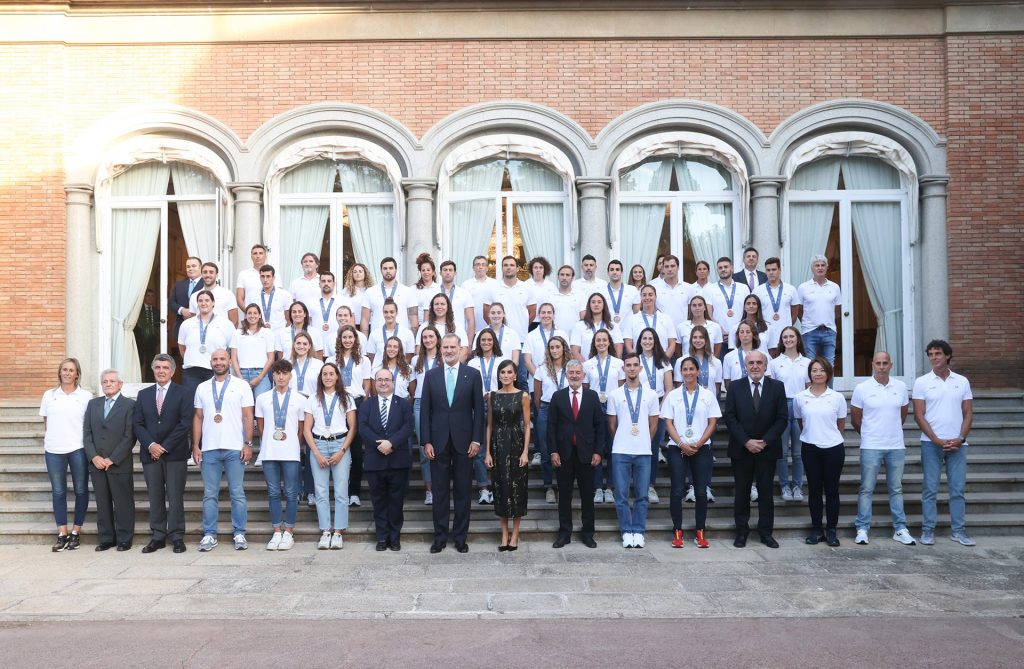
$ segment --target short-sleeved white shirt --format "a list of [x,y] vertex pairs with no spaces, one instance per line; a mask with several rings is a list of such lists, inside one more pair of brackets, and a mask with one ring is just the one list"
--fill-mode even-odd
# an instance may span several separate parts
[[[468,348],[470,345],[467,332],[459,325],[459,321],[455,320],[455,331],[451,333],[457,336],[459,340],[459,346]],[[448,333],[445,323],[431,323],[438,332],[442,340]],[[416,334],[415,341],[420,341],[423,332],[430,323],[422,323]]]
[[[204,344],[200,326],[200,315],[191,318],[182,323],[178,336],[178,343],[186,347],[183,363],[183,368],[199,367],[211,369],[210,359],[214,350],[231,348],[235,330],[233,324],[225,317],[214,314],[206,326],[205,341]],[[199,350],[205,345],[205,353]]]
[[311,327],[307,330],[296,329],[291,326],[285,326],[275,331],[275,351],[282,353],[284,357],[289,357],[291,354],[294,337],[301,332],[305,332],[309,336],[312,341],[314,351],[323,351],[324,347],[323,339],[320,332]]
[[541,382],[541,402],[550,402],[552,396],[556,391],[569,386],[569,381],[564,367],[555,373],[555,377],[553,380],[546,364],[542,364],[537,367],[535,380]]
[[462,287],[470,294],[471,303],[474,308],[474,313],[477,325],[488,321],[488,314],[483,314],[483,305],[490,302],[491,288],[497,281],[490,277],[485,277],[483,281],[478,281],[474,276],[462,283]]
[[314,274],[311,278],[307,279],[304,274],[294,279],[289,286],[289,291],[292,295],[295,301],[299,301],[305,304],[311,312],[313,308],[313,304],[321,294],[320,283],[319,285],[320,278],[318,274]]
[[669,315],[657,309],[653,315],[648,315],[642,311],[632,315],[629,319],[623,331],[624,338],[632,340],[634,350],[639,349],[639,336],[644,329],[651,327],[657,332],[662,348],[667,351],[670,341],[676,339],[675,325]]
[[[689,355],[689,339],[694,326],[691,321],[687,320],[679,323],[676,330],[677,340],[679,342],[681,354],[683,356]],[[720,326],[714,321],[706,319],[703,325],[707,331],[711,341],[707,344],[711,348],[723,342],[723,332]]]
[[[716,283],[707,291],[710,293],[714,319],[720,326],[725,334],[734,333],[736,327],[743,318],[743,302],[750,292],[746,284],[733,281],[728,287],[720,282]],[[727,315],[731,309],[732,316]]]
[[581,277],[574,280],[572,284],[573,291],[583,295],[583,301],[587,300],[594,293],[604,293],[608,282],[605,280],[596,277],[589,281]]
[[[534,366],[538,367],[543,364],[545,357],[546,343],[554,336],[562,337],[567,342],[569,342],[569,337],[565,331],[555,328],[553,333],[549,330],[543,330],[542,326],[539,326],[526,335],[522,351],[524,354],[528,353],[531,355]],[[567,350],[564,355],[568,356],[570,352]]]
[[649,417],[660,415],[659,398],[641,383],[639,400],[640,406],[638,421],[639,435],[632,435],[633,423],[625,396],[628,391],[632,402],[636,405],[638,392],[628,389],[625,385],[615,389],[609,394],[605,414],[617,417],[617,426],[612,445],[612,453],[651,456],[651,435],[649,429]]
[[[604,362],[599,362],[597,357],[588,358],[583,364],[585,375],[585,382],[589,388],[599,393],[604,392],[606,396],[619,386],[619,382],[625,379],[623,371],[623,361],[615,356],[607,355]],[[601,388],[601,375],[605,372],[607,364],[606,382],[605,389]]]
[[300,461],[300,433],[298,422],[305,420],[306,397],[292,390],[289,396],[284,425],[285,438],[282,442],[273,437],[277,428],[273,405],[275,394],[280,405],[284,409],[285,396],[274,389],[261,395],[255,399],[255,418],[263,418],[264,424],[257,464],[267,461]]
[[415,292],[418,317],[419,320],[426,320],[423,316],[423,312],[430,312],[431,302],[434,296],[441,292],[439,283],[436,281],[421,288],[413,284],[412,288]]
[[[492,356],[491,361],[487,364],[478,356],[474,356],[468,361],[467,365],[476,370],[481,374],[483,393],[486,396],[489,392],[499,390],[498,369],[504,359],[509,359],[503,355],[501,356]],[[489,371],[489,374],[485,374],[485,370]]]
[[837,420],[847,417],[847,405],[844,397],[833,389],[828,389],[820,396],[815,396],[809,388],[800,392],[793,400],[793,409],[794,417],[802,421],[801,441],[822,448],[829,448],[843,443],[843,436],[838,429]]
[[[443,293],[448,296],[455,319],[456,324],[461,325],[467,332],[472,324],[475,331],[483,321],[476,319],[475,310],[474,296],[466,289],[460,286],[454,285],[450,289],[445,289],[443,284],[439,284],[436,293]],[[467,308],[474,308],[473,321],[472,323],[466,318],[465,313]],[[429,311],[429,301],[424,309]]]
[[[326,341],[336,339],[339,328],[336,315],[339,308],[346,305],[355,312],[356,308],[352,299],[345,294],[336,294],[331,297],[324,299],[322,294],[311,304],[307,304],[311,320],[311,329],[315,330],[320,334],[326,346]],[[325,331],[323,326],[326,322],[328,327]]]
[[334,393],[325,393],[323,405],[314,393],[306,401],[304,410],[308,421],[312,415],[312,431],[315,435],[328,436],[348,433],[348,412],[356,412],[356,405],[352,398],[348,396],[346,404],[340,401],[336,403],[330,425],[326,420],[324,406],[329,410],[333,399],[337,395]]
[[[780,283],[779,288],[771,288],[767,282],[757,286],[753,294],[758,297],[761,302],[763,315],[768,325],[768,333],[761,338],[767,338],[769,348],[778,348],[780,335],[783,328],[792,324],[792,306],[800,304],[798,295],[795,287],[787,283]],[[780,301],[778,312],[776,312],[769,296],[769,288],[773,297]],[[778,321],[773,317],[778,313]]]
[[347,289],[343,289],[341,295],[350,301],[353,314],[353,321],[357,328],[361,325],[362,310],[365,305],[365,288],[353,287],[354,295],[349,295]]
[[[730,381],[735,381],[746,377],[745,359],[747,354],[740,349],[734,348],[727,353],[723,360],[723,378]],[[762,347],[754,350],[760,350],[767,359],[768,355],[766,345],[762,341]]]
[[260,306],[264,321],[269,323],[275,331],[286,325],[285,313],[294,301],[291,293],[281,287],[275,287],[272,295],[263,293],[262,286],[252,302]]
[[784,383],[787,399],[792,399],[806,388],[809,381],[808,370],[811,360],[805,356],[799,355],[794,361],[784,354],[780,355],[770,361],[766,372],[769,377]]
[[539,322],[539,307],[542,303],[550,301],[549,295],[558,291],[557,286],[553,281],[546,279],[539,282],[535,281],[531,278],[525,282],[532,290],[537,309],[532,322]]
[[810,332],[823,325],[836,332],[835,313],[835,307],[842,305],[841,287],[827,279],[823,285],[819,285],[813,279],[804,282],[797,288],[798,304],[804,305],[801,320],[802,335]]
[[231,310],[237,309],[237,300],[235,295],[230,290],[219,285],[215,285],[212,289],[202,288],[191,295],[189,301],[189,310],[194,314],[198,315],[199,312],[197,299],[200,292],[204,290],[208,290],[213,294],[214,302],[213,313],[221,316],[227,319]]
[[507,322],[514,330],[522,335],[528,331],[529,325],[529,305],[537,305],[537,298],[531,284],[517,280],[515,284],[508,286],[502,281],[497,281],[490,286],[489,297],[486,303],[491,304],[498,302],[502,304],[504,308]]
[[872,377],[857,385],[852,394],[851,405],[862,410],[860,449],[881,450],[905,449],[902,417],[902,407],[908,406],[909,398],[906,386],[901,380],[890,378],[888,384],[882,385]]
[[[659,398],[664,397],[665,393],[671,390],[671,386],[666,389],[664,379],[666,371],[671,373],[672,369],[671,364],[666,364],[656,368],[653,358],[640,354],[641,368],[640,379],[645,388],[654,390]],[[652,386],[649,372],[653,372],[654,383]]]
[[593,327],[585,321],[578,320],[575,324],[571,332],[569,341],[571,346],[579,346],[581,355],[585,358],[589,356],[593,338],[597,332],[603,329],[608,331],[611,337],[613,344],[623,344],[622,328],[602,322]]
[[433,360],[428,359],[425,363],[422,371],[418,373],[415,370],[418,363],[418,355],[412,359],[411,364],[413,371],[416,384],[414,399],[421,399],[424,385],[424,380],[426,373],[438,365],[443,364],[439,357]]
[[267,364],[267,356],[274,351],[273,336],[270,329],[261,327],[255,334],[245,334],[239,330],[234,330],[230,347],[236,351],[239,367],[243,369],[262,368]]
[[[702,383],[698,374],[698,383],[704,387],[714,391],[716,387],[712,384],[721,384],[723,380],[723,369],[721,361],[712,355],[707,360],[707,383]],[[677,359],[673,367],[673,381],[680,385],[683,381],[681,366],[685,356]]]
[[503,356],[511,359],[511,356],[514,351],[522,351],[524,338],[520,334],[507,325],[496,328],[488,325],[483,327],[478,328],[474,338],[473,347],[475,347],[482,331],[489,328],[494,331],[496,337]]
[[[698,384],[696,393],[687,393],[687,399],[694,411],[692,423],[687,423],[687,415],[683,395],[686,391],[685,386],[680,386],[667,394],[661,408],[661,417],[666,420],[673,420],[677,432],[683,444],[692,445],[697,444],[712,419],[721,418],[722,414],[719,404],[713,393],[703,389]],[[692,431],[687,438],[688,427]],[[677,442],[671,441],[678,446]]]
[[571,332],[576,324],[580,319],[580,309],[582,301],[586,299],[580,293],[573,290],[566,295],[556,290],[547,294],[544,299],[538,299],[538,310],[541,303],[550,302],[554,308],[554,319],[555,327],[566,332]]
[[371,287],[363,294],[364,301],[362,305],[370,310],[370,330],[380,326],[384,324],[383,311],[383,305],[386,298],[394,299],[398,308],[397,321],[402,327],[410,328],[410,322],[408,312],[411,307],[418,310],[418,297],[415,289],[395,281],[390,288],[385,288],[382,283]]
[[[965,377],[950,370],[949,375],[945,382],[933,372],[929,372],[915,380],[911,397],[916,400],[920,399],[925,401],[925,417],[931,427],[934,434],[941,440],[959,438],[963,420],[962,401],[974,399],[970,384]],[[922,433],[920,439],[924,441],[929,439]]]
[[[619,289],[613,289],[608,283],[605,287],[603,293],[606,299],[606,303],[610,312],[611,312],[613,321],[617,324],[625,324],[634,312],[634,306],[638,307],[641,302],[639,290],[635,287],[624,282],[621,282]],[[621,300],[618,305],[618,309],[615,308],[615,302],[620,300],[620,289],[621,291]]]
[[[324,360],[335,356],[337,352],[337,331],[332,338],[325,338],[323,343],[324,347],[323,352]],[[361,330],[356,329],[356,335],[360,345],[360,351],[364,352],[368,350],[368,338],[363,334]]]
[[350,382],[346,383],[346,390],[351,397],[356,398],[365,396],[364,390],[363,381],[367,379],[372,379],[371,369],[372,367],[370,360],[365,356],[360,356],[360,361],[357,363],[350,360],[352,359],[340,360],[333,357],[324,362],[335,362],[341,371],[343,381],[345,380],[346,368],[350,362],[351,379]]
[[236,282],[235,287],[243,289],[243,298],[244,302],[243,307],[251,303],[259,303],[258,299],[258,295],[262,290],[262,285],[258,269],[250,267],[239,272]]
[[239,451],[243,448],[244,438],[242,408],[255,406],[252,390],[247,382],[237,377],[227,376],[228,386],[224,393],[221,409],[222,420],[219,424],[215,421],[216,409],[213,392],[213,384],[216,380],[218,396],[222,391],[223,383],[213,378],[199,384],[194,397],[194,407],[203,410],[202,442],[202,451],[221,449]]
[[46,391],[43,395],[40,406],[39,415],[46,418],[46,426],[44,436],[44,451],[56,454],[66,454],[84,448],[84,418],[88,402],[93,398],[92,394],[80,387],[70,393],[66,393],[58,387]]
[[[411,382],[415,377],[414,373],[410,370],[410,376],[405,376],[401,375],[397,368],[388,368],[392,371],[394,379],[393,386],[394,384],[393,395],[407,399],[409,398],[409,392],[408,388]],[[383,358],[379,356],[372,365],[370,377],[372,382],[377,372],[383,367],[382,362]]]
[[396,323],[397,328],[387,329],[385,325],[372,329],[366,343],[366,347],[362,349],[365,353],[372,355],[376,358],[383,355],[384,345],[387,339],[393,336],[397,336],[401,341],[404,353],[407,354],[414,351],[416,339],[411,330]]
[[695,291],[691,285],[679,279],[674,287],[671,287],[660,277],[650,282],[657,289],[657,309],[666,313],[675,324],[686,320],[688,304]]
[[[293,369],[289,385],[289,387],[296,390],[304,396],[309,397],[315,395],[319,376],[325,363],[308,354],[306,358],[301,364],[292,359]],[[300,378],[300,370],[305,372]]]

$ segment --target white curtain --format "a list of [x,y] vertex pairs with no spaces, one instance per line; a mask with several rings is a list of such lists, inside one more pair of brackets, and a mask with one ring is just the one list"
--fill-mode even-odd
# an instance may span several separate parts
[[666,204],[635,204],[625,203],[620,206],[620,227],[623,232],[620,247],[620,258],[625,268],[629,268],[638,263],[645,268],[650,276],[654,266],[666,215]]
[[813,255],[824,254],[828,241],[836,203],[813,203],[793,202],[790,206],[789,218],[790,228],[790,254],[791,276],[794,286],[811,279],[810,259]]
[[842,161],[842,171],[846,189],[851,190],[878,189],[899,189],[901,185],[899,172],[894,168],[881,160],[874,158],[859,156],[849,156]]
[[[280,266],[276,268],[284,286],[288,285],[301,274],[301,258],[304,253],[311,252],[320,254],[329,214],[329,206],[294,206],[282,205],[280,217],[280,250],[278,261]],[[281,177],[281,193],[332,193],[336,171],[334,163],[328,160],[318,160],[301,164]]]
[[[472,266],[472,257],[487,253],[488,244],[495,227],[495,197],[483,199],[451,202],[449,209],[448,234],[449,257],[455,262],[458,269],[465,271]],[[470,165],[451,176],[451,192],[500,192],[506,163],[501,160],[493,160]]]
[[799,167],[790,181],[789,188],[793,190],[833,190],[839,187],[839,175],[842,159],[838,157],[826,157],[806,164]]
[[721,203],[705,203],[691,204],[684,204],[685,227],[696,260],[705,260],[713,267],[719,257],[731,256],[732,242],[732,205]]
[[393,205],[348,205],[349,230],[352,240],[355,261],[373,268],[384,257],[391,256],[393,251],[394,209]]
[[674,169],[679,190],[692,192],[697,191],[728,191],[732,189],[732,178],[728,171],[722,166],[710,160],[689,159],[679,158],[674,161]]
[[347,193],[371,193],[392,192],[393,188],[391,181],[383,171],[366,162],[358,161],[340,161],[337,168],[343,191]]
[[526,256],[530,258],[541,256],[545,258],[555,266],[560,266],[565,261],[564,238],[564,224],[563,205],[559,203],[526,203],[515,205],[522,234]]
[[561,177],[552,170],[537,162],[526,160],[513,160],[508,163],[510,179],[513,190],[518,192],[529,191],[556,191],[561,192],[566,189]]
[[901,208],[899,203],[852,203],[852,226],[859,252],[860,263],[866,279],[865,283],[878,325],[874,351],[886,350],[890,355],[894,364],[893,373],[901,376],[903,364],[903,306],[901,232]]
[[[218,259],[218,233],[215,201],[208,202],[178,202],[176,206],[188,254],[201,258],[204,262]],[[169,167],[175,194],[185,195],[216,194],[216,188],[212,175],[203,169],[186,163],[172,162]]]

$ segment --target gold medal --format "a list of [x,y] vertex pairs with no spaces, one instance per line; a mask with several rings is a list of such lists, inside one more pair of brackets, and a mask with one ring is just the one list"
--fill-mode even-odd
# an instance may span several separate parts
[[285,430],[281,429],[276,429],[273,435],[274,440],[283,441],[287,438],[286,437]]
[[773,320],[778,321],[779,319],[779,314],[776,312],[773,316]]
[[215,423],[219,423],[222,422],[223,418],[221,414],[217,413],[214,417],[213,419]]
[[634,423],[631,429],[631,434],[634,436],[638,436],[640,433],[639,425]]

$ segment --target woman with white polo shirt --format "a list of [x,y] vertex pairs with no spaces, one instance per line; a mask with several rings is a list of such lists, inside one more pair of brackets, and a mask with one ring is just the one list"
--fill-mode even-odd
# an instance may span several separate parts
[[[847,408],[845,398],[829,386],[833,377],[832,365],[824,358],[819,356],[812,360],[808,368],[810,383],[809,387],[797,395],[793,400],[794,415],[800,421],[803,463],[808,482],[808,498],[812,529],[805,542],[812,545],[824,541],[832,548],[840,545],[837,535],[839,508],[839,483],[845,458],[845,449],[843,438]],[[822,492],[825,496],[825,528],[822,532]]]
[[[371,390],[371,364],[368,358],[362,354],[356,330],[352,325],[340,328],[338,338],[339,345],[334,362],[341,372],[343,386],[358,407]],[[363,443],[357,432],[351,446],[352,460],[349,483],[350,505],[361,506],[359,495],[361,485],[363,456]]]
[[[811,361],[806,357],[801,336],[798,329],[793,326],[786,326],[780,333],[781,353],[769,362],[767,375],[784,383],[787,397],[788,425],[782,436],[783,457],[777,463],[777,473],[781,490],[781,496],[784,501],[803,501],[802,487],[804,476],[804,470],[801,453],[800,430],[799,423],[793,412],[793,400],[808,384],[808,367]],[[793,463],[790,477],[790,459]]]
[[[552,504],[556,503],[556,495],[553,486],[553,468],[550,462],[550,446],[546,441],[546,434],[550,400],[554,392],[568,386],[565,366],[569,360],[569,344],[562,336],[556,335],[548,339],[544,362],[535,369],[533,401],[537,417],[535,439],[540,456],[543,483],[546,490],[545,495],[546,502]],[[542,325],[533,332],[541,330]]]
[[[308,332],[298,332],[293,339],[289,359],[293,366],[293,371],[290,378],[289,386],[300,394],[303,398],[307,398],[315,392],[317,380],[323,362],[313,356],[313,341]],[[300,495],[306,499],[308,507],[315,507],[314,481],[309,450],[302,448],[301,487]],[[261,436],[261,443],[266,438]]]
[[688,304],[688,320],[677,325],[677,338],[683,356],[689,355],[689,343],[690,333],[694,327],[701,326],[706,330],[709,338],[709,347],[713,348],[714,356],[719,357],[723,339],[723,332],[721,326],[716,322],[707,318],[707,300],[700,294],[692,296]]
[[591,341],[597,332],[603,330],[609,333],[613,341],[615,356],[621,357],[623,350],[623,342],[622,327],[617,327],[612,319],[612,315],[604,295],[600,293],[594,293],[589,297],[582,319],[576,322],[570,336],[570,341],[573,357],[583,363],[588,357],[591,347]]
[[[667,392],[673,388],[672,377],[672,368],[670,360],[662,348],[657,331],[653,328],[644,328],[637,336],[637,347],[642,367],[641,380],[645,387],[655,393],[660,402]],[[651,466],[648,494],[649,502],[656,505],[660,500],[654,486],[657,479],[657,467],[661,453],[661,445],[665,438],[665,421],[659,418],[657,429],[651,440],[651,451],[653,458]]]
[[295,301],[286,312],[286,326],[278,329],[275,336],[275,349],[280,357],[288,357],[292,348],[292,343],[299,332],[305,333],[310,337],[313,347],[309,355],[320,360],[324,360],[324,346],[320,332],[310,326],[312,322],[307,306],[303,302]]
[[271,329],[265,326],[260,305],[253,303],[246,306],[241,329],[234,331],[231,344],[231,362],[234,373],[248,382],[253,392],[254,398],[268,391],[272,386],[270,370],[274,360],[274,343]]
[[[722,365],[713,350],[709,332],[703,325],[696,325],[689,331],[687,347],[690,356],[697,362],[698,368],[697,383],[709,392],[717,401],[722,380]],[[696,503],[696,492],[693,484],[694,478],[691,468],[691,461],[683,457],[682,462],[683,483],[686,487],[685,502]],[[708,502],[712,504],[715,500],[710,484],[713,472],[714,456],[703,463],[706,469],[704,477],[706,481],[705,494]],[[685,381],[681,369],[683,357],[674,366],[673,380],[677,388]],[[713,434],[709,441],[709,449],[713,447]]]
[[[585,376],[585,385],[598,393],[603,412],[607,405],[607,400],[609,393],[623,383],[625,378],[622,371],[622,360],[615,356],[612,337],[608,331],[601,329],[592,336],[588,359],[583,365]],[[594,503],[615,503],[610,470],[610,458],[605,458],[595,469],[595,486]]]

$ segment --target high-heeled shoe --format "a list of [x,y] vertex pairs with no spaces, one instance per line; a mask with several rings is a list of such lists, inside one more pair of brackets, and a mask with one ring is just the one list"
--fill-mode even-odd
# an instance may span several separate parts
[[514,545],[509,545],[507,548],[508,551],[516,551],[518,547],[517,545],[513,546]]
[[500,552],[505,552],[511,549],[509,547],[508,545],[499,545],[497,550]]

